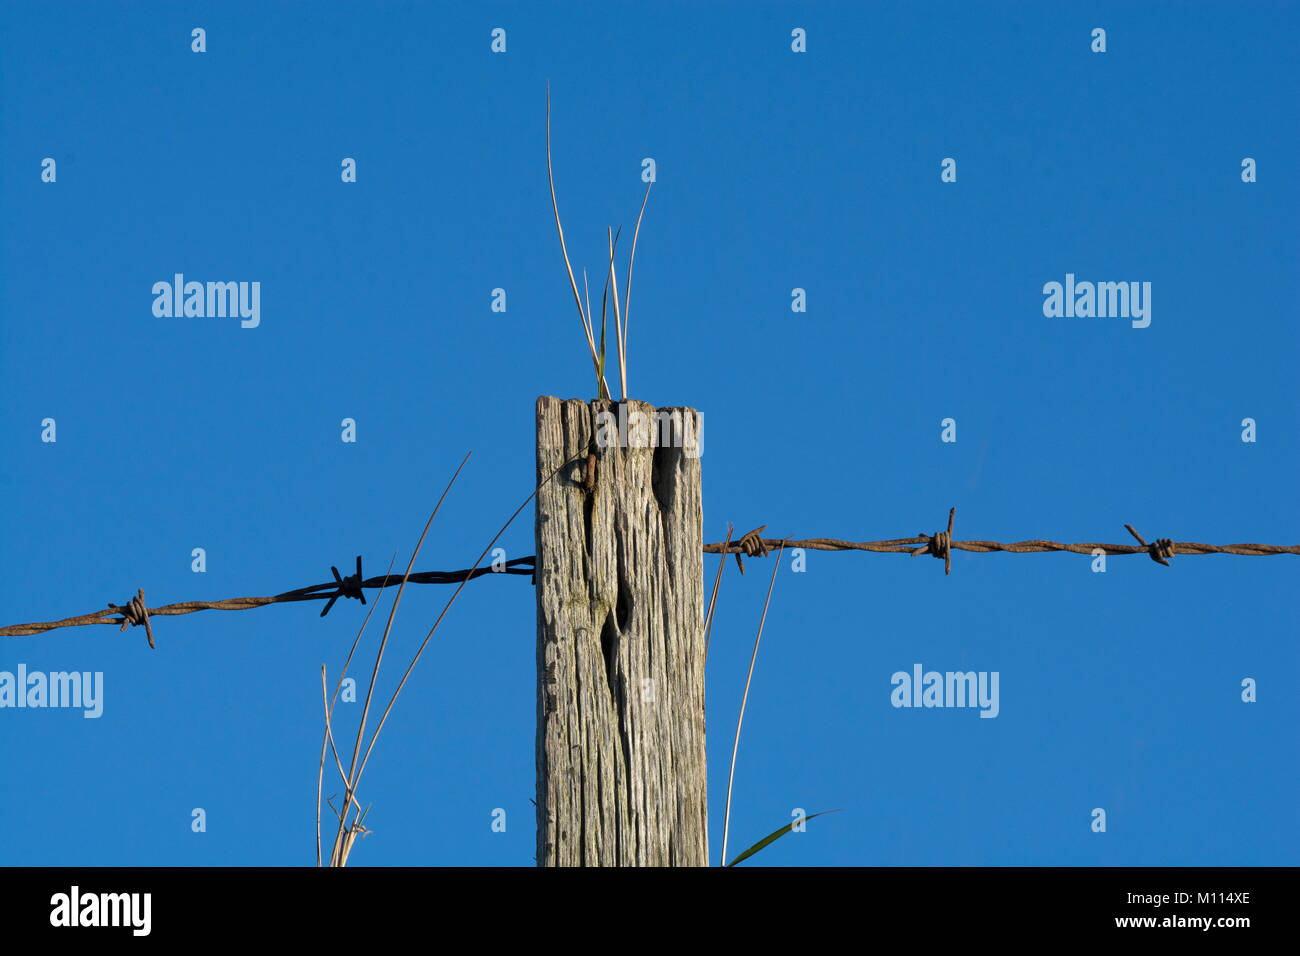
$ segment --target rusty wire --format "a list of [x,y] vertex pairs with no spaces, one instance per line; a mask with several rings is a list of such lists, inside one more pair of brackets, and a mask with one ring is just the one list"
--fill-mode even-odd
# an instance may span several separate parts
[[[154,644],[148,621],[151,617],[187,614],[204,610],[244,610],[277,603],[318,600],[327,602],[320,616],[324,617],[338,598],[359,598],[365,604],[363,589],[376,589],[401,583],[402,575],[385,575],[361,580],[361,557],[357,557],[357,574],[344,578],[332,567],[335,580],[270,596],[235,598],[209,602],[201,601],[181,602],[150,609],[144,607],[142,590],[124,606],[109,603],[105,610],[55,621],[12,625],[0,629],[0,636],[19,636],[39,634],[62,627],[96,624],[120,624],[123,631],[129,625],[146,624],[151,648]],[[534,557],[528,556],[506,561],[499,572],[491,566],[453,571],[433,571],[410,574],[409,583],[422,584],[452,584],[494,573],[532,576]]]
[[[704,544],[703,554],[733,554],[743,574],[742,556],[763,557],[778,547],[828,551],[858,551],[912,555],[929,554],[945,561],[945,575],[951,572],[951,551],[1029,553],[1059,551],[1083,554],[1129,555],[1146,554],[1159,563],[1169,567],[1172,556],[1222,554],[1246,556],[1300,555],[1300,545],[1283,546],[1252,543],[1216,545],[1159,538],[1148,543],[1131,525],[1124,525],[1138,544],[1068,543],[1037,539],[1008,543],[980,540],[952,540],[955,508],[950,511],[947,530],[911,537],[861,542],[827,538],[799,539],[760,537],[767,525],[758,527],[737,540]],[[142,589],[125,605],[110,604],[105,610],[55,621],[13,625],[0,628],[0,636],[36,635],[61,627],[92,624],[145,625],[150,646],[154,646],[150,617],[186,614],[202,610],[243,610],[276,603],[326,599],[322,618],[339,598],[359,598],[365,604],[364,589],[374,589],[400,582],[401,576],[390,575],[361,579],[361,558],[357,556],[357,573],[343,578],[333,566],[334,581],[264,597],[245,597],[212,602],[181,602],[150,609],[144,606]],[[506,561],[500,572],[491,567],[450,571],[435,571],[410,574],[410,584],[453,584],[494,573],[534,576],[535,555]]]
[[1135,545],[1103,543],[1067,543],[1037,539],[1008,543],[980,540],[956,541],[951,538],[956,508],[950,511],[947,530],[928,535],[921,533],[914,537],[862,542],[826,538],[804,539],[764,539],[759,536],[766,526],[761,526],[727,547],[722,543],[707,544],[702,547],[703,553],[733,553],[743,573],[742,556],[761,557],[784,542],[787,549],[796,548],[829,551],[860,551],[914,555],[927,553],[945,560],[945,574],[951,570],[951,551],[958,550],[979,553],[999,552],[1024,553],[1059,551],[1086,554],[1101,552],[1107,555],[1147,554],[1159,563],[1170,566],[1168,559],[1176,555],[1229,554],[1247,556],[1266,556],[1282,554],[1300,554],[1300,545],[1282,546],[1251,543],[1216,545],[1194,542],[1175,542],[1165,537],[1148,543],[1130,524],[1123,525],[1139,543]]

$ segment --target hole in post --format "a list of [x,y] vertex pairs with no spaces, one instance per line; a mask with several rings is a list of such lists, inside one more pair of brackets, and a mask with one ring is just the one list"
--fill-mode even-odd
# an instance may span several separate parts
[[608,687],[612,698],[614,697],[615,677],[615,660],[617,637],[617,632],[613,615],[607,615],[601,634],[601,651],[604,663]]
[[589,557],[594,551],[593,523],[595,503],[595,494],[587,494],[584,499],[583,506],[586,551]]
[[615,612],[615,618],[619,632],[626,632],[631,612],[631,592],[623,573],[623,569],[620,562],[616,605]]

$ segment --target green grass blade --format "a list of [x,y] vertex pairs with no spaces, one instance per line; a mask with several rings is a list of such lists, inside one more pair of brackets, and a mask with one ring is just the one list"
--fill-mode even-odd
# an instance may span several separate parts
[[[603,325],[600,349],[598,360],[593,354],[597,374],[598,394],[598,399],[606,399],[611,397],[609,391],[608,385],[605,379],[604,368],[605,346]],[[589,291],[587,284],[587,275],[585,267],[583,271],[584,279],[584,289],[587,299],[587,315],[591,314]]]
[[[599,367],[600,379],[606,391],[602,397],[612,397],[608,392],[608,386],[605,380],[606,336],[607,322],[607,309],[610,279],[614,266],[614,253],[621,230],[621,225],[617,233],[607,229],[610,252],[610,261],[606,276],[605,286],[602,295],[602,319],[599,359]],[[617,295],[614,303],[617,307]]]
[[754,646],[741,704],[733,746],[726,798],[721,859],[725,861],[728,842],[731,799],[740,734],[758,650],[776,576],[780,566],[780,560],[784,550],[786,539],[782,539],[781,545],[773,564],[773,570]]
[[747,849],[725,866],[732,867],[752,856],[792,830],[798,823],[807,821],[828,813],[841,812],[839,808],[815,813],[800,818],[773,832]]

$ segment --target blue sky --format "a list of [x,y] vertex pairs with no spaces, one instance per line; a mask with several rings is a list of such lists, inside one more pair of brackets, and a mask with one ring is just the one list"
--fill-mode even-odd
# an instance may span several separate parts
[[[367,575],[406,557],[462,455],[473,453],[415,568],[466,567],[532,488],[536,396],[594,398],[594,382],[555,235],[545,168],[545,83],[551,81],[553,161],[571,260],[600,275],[607,226],[635,224],[646,156],[658,170],[638,242],[628,365],[631,397],[703,412],[705,540],[766,523],[769,534],[866,540],[935,532],[956,505],[955,538],[1127,542],[1126,521],[1149,539],[1297,543],[1297,228],[1295,4],[858,5],[21,4],[0,9],[0,603],[6,624],[86,613],[144,590],[149,605],[273,593],[322,581],[363,554]],[[1294,864],[1298,860],[1295,557],[1116,557],[1097,575],[1084,555],[955,554],[950,577],[932,557],[810,553],[805,573],[779,572],[750,696],[733,793],[733,849],[789,821],[792,809],[845,808],[765,851],[754,864]],[[0,862],[11,864],[311,864],[322,663],[337,673],[365,610],[344,600],[322,621],[315,603],[157,619],[155,652],[139,631],[92,626],[0,641],[0,669],[103,671],[103,717],[67,710],[0,709]],[[378,743],[359,796],[373,806],[353,864],[531,864],[534,846],[535,599],[526,578],[491,577],[468,586],[431,643]],[[710,851],[718,859],[731,736],[771,565],[724,579],[708,663]],[[999,673],[1000,713],[891,707],[891,674],[914,666]],[[260,281],[260,320],[155,317],[151,287],[179,272],[191,279]],[[1151,282],[1151,324],[1043,315],[1044,283],[1081,280]],[[390,689],[450,594],[443,586],[408,587],[380,687]],[[534,553],[530,511],[502,539],[510,558]],[[342,158],[356,158],[357,183],[340,182]],[[190,52],[193,27],[206,29],[207,53]],[[1256,160],[1258,182],[1241,182],[1242,158]],[[1258,702],[1241,701],[1242,679],[1258,681]],[[807,30],[807,53],[791,52],[793,28]],[[506,29],[506,53],[489,51],[494,27]],[[1093,28],[1106,29],[1107,52],[1090,51]],[[342,419],[357,421],[357,442],[340,441]],[[792,289],[806,289],[807,312],[791,312]],[[206,549],[207,572],[190,571],[194,547]],[[190,832],[194,807],[206,810],[207,832]]]

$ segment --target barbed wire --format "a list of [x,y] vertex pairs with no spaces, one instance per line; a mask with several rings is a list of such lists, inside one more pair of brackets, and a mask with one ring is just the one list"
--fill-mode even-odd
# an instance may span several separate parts
[[[335,580],[270,596],[234,598],[210,602],[200,601],[181,602],[150,609],[145,607],[142,588],[126,605],[109,604],[106,609],[57,621],[20,624],[0,628],[0,636],[20,636],[40,634],[57,628],[96,624],[116,624],[124,631],[128,625],[145,625],[150,645],[154,646],[149,618],[159,616],[181,615],[205,610],[244,610],[280,603],[325,599],[326,605],[319,616],[324,617],[339,598],[355,598],[365,603],[364,589],[376,589],[402,583],[402,575],[391,574],[365,579],[361,575],[361,557],[357,556],[356,575],[342,577],[336,567],[331,567]],[[414,584],[455,584],[488,574],[533,575],[534,555],[507,561],[499,565],[453,571],[433,571],[410,574],[408,582]]]
[[[857,551],[914,555],[929,554],[945,561],[945,574],[950,573],[952,551],[1027,553],[1059,551],[1072,553],[1116,555],[1147,554],[1155,561],[1168,567],[1173,556],[1223,554],[1245,556],[1300,555],[1300,545],[1283,546],[1252,543],[1217,545],[1158,538],[1149,543],[1129,524],[1124,525],[1138,544],[1068,543],[1038,539],[1007,543],[981,540],[954,541],[952,537],[955,508],[950,511],[946,530],[911,537],[859,542],[828,538],[797,539],[763,538],[764,524],[733,542],[718,542],[702,545],[702,553],[733,554],[743,574],[743,557],[766,557],[770,550],[800,548],[825,551]],[[270,596],[234,598],[211,602],[193,601],[146,608],[142,589],[124,605],[109,604],[105,610],[55,621],[12,625],[0,628],[0,636],[10,637],[42,634],[58,628],[95,624],[119,624],[121,629],[144,624],[150,647],[155,647],[150,622],[151,617],[186,614],[204,610],[245,610],[271,604],[324,599],[323,618],[339,598],[355,598],[365,603],[364,591],[400,583],[403,576],[391,574],[363,579],[360,555],[356,558],[356,574],[342,577],[336,567],[330,567],[335,580]],[[413,584],[456,584],[490,574],[534,575],[536,558],[532,555],[485,567],[452,571],[433,571],[411,574],[407,580]]]
[[[1175,542],[1165,537],[1148,543],[1130,524],[1123,525],[1137,541],[1137,545],[1103,543],[1067,543],[1038,539],[1007,543],[981,540],[953,541],[952,534],[955,511],[954,507],[950,512],[947,530],[928,535],[921,533],[914,537],[862,542],[823,538],[797,540],[760,538],[767,525],[757,528],[725,548],[725,553],[734,553],[743,574],[741,555],[763,558],[769,550],[780,547],[830,551],[854,550],[871,552],[915,555],[927,553],[945,560],[945,574],[951,571],[951,551],[958,550],[979,553],[1001,552],[1024,553],[1059,551],[1087,554],[1103,553],[1109,555],[1149,554],[1158,563],[1170,566],[1168,559],[1176,555],[1229,554],[1247,556],[1266,556],[1282,554],[1300,554],[1300,545],[1282,546],[1248,543],[1217,545],[1194,542]],[[724,543],[703,545],[703,553],[724,553]]]

